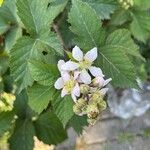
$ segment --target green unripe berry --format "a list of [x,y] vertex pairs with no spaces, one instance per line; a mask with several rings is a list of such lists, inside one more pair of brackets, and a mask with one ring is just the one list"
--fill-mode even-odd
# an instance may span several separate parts
[[83,85],[80,85],[80,90],[82,94],[88,94],[90,89],[91,88],[87,85],[85,84],[81,84]]
[[127,2],[123,2],[123,6],[128,6],[128,3]]
[[87,103],[85,99],[81,98],[77,100],[77,105],[82,109],[85,105],[86,107]]
[[87,103],[85,99],[81,98],[79,99],[78,99],[76,104],[73,106],[73,110],[75,114],[79,115],[84,112],[84,108],[86,107]]
[[91,99],[95,101],[95,100],[102,99],[102,95],[100,91],[96,91],[92,94]]
[[107,107],[107,105],[105,101],[103,101],[105,100],[101,101],[98,103],[98,107],[100,112],[105,110]]
[[133,6],[134,5],[134,1],[132,0],[118,0],[118,1],[120,4],[124,9],[128,9],[128,8]]
[[76,115],[80,115],[82,112],[82,110],[78,107],[79,106],[75,104],[73,107],[73,111]]
[[87,108],[87,110],[86,110],[88,118],[93,119],[97,118],[99,114],[99,110],[97,106],[98,105],[88,105]]

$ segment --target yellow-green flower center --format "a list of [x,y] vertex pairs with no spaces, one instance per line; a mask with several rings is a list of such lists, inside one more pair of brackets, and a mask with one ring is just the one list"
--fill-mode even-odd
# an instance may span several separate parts
[[71,92],[73,89],[75,85],[75,82],[72,78],[66,82],[64,86],[65,90],[69,93],[71,93]]
[[91,62],[87,60],[82,60],[84,61],[79,62],[80,68],[83,69],[87,69],[93,64]]

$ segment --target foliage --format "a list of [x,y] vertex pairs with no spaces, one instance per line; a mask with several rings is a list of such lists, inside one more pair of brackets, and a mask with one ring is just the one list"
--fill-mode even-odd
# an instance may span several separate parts
[[[9,141],[11,150],[32,150],[34,146],[33,136],[36,136],[40,140],[48,144],[58,144],[67,138],[67,128],[72,127],[79,135],[87,124],[87,119],[85,116],[81,117],[75,115],[73,111],[74,103],[69,95],[61,99],[60,92],[54,88],[54,83],[59,76],[59,72],[57,67],[57,63],[62,57],[67,59],[70,54],[71,48],[77,45],[85,52],[97,46],[98,51],[98,57],[95,65],[101,68],[107,78],[112,78],[112,86],[122,88],[138,88],[136,81],[137,77],[143,80],[149,79],[150,71],[150,20],[150,0],[130,0],[127,4],[127,0],[42,0],[5,0],[0,8],[0,137],[8,131],[10,135]],[[16,98],[14,102],[10,98],[9,94]]]

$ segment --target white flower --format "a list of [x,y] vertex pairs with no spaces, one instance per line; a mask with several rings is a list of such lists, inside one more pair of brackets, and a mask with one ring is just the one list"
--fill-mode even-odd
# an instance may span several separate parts
[[[62,89],[61,93],[61,97],[63,97],[70,94],[75,103],[77,102],[77,97],[80,98],[88,98],[86,97],[82,97],[97,91],[101,92],[100,93],[100,94],[105,95],[108,89],[109,88],[104,88],[111,80],[111,78],[105,80],[101,69],[92,65],[94,61],[97,57],[97,48],[94,48],[89,51],[84,55],[82,51],[81,51],[79,47],[75,46],[73,49],[72,54],[74,61],[68,60],[70,61],[65,62],[64,60],[59,60],[57,65],[61,75],[61,77],[57,79],[57,80],[54,85],[55,88],[59,90]],[[81,86],[83,85],[85,85],[90,88],[87,91],[87,92],[88,93],[80,91],[82,89]],[[91,81],[92,79],[92,83]]]
[[76,102],[76,97],[79,97],[80,95],[80,89],[79,85],[76,81],[76,78],[72,76],[67,72],[61,72],[61,77],[57,79],[57,80],[54,85],[55,88],[59,90],[62,89],[61,93],[61,97],[64,97],[66,95],[71,94],[72,99]]
[[101,88],[107,85],[112,79],[110,78],[105,80],[102,76],[97,76],[99,77],[95,77],[92,82],[94,86],[97,86]]
[[88,72],[89,70],[90,72],[94,77],[98,77],[99,76],[104,77],[104,76],[101,69],[97,67],[92,66],[93,62],[96,60],[98,53],[97,54],[97,49],[96,47],[87,52],[84,56],[83,53],[79,47],[75,46],[73,49],[72,54],[73,58],[77,61],[79,62],[68,61],[61,66],[61,70],[66,71],[74,71],[78,69],[79,81],[80,81],[86,84],[90,84],[91,82],[91,77],[89,73]]

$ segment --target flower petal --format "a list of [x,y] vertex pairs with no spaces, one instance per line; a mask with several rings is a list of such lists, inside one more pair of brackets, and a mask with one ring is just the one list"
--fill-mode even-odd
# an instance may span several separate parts
[[113,78],[110,78],[106,80],[105,81],[103,86],[107,85],[112,79]]
[[83,53],[79,47],[77,46],[75,46],[72,51],[72,55],[74,59],[78,61],[82,61],[83,59]]
[[105,81],[103,77],[99,76],[94,79],[95,84],[99,84],[98,85],[100,88],[103,87]]
[[63,80],[61,77],[59,78],[58,78],[54,85],[55,88],[59,90],[60,89],[62,89],[64,85]]
[[87,71],[86,70],[82,70],[80,75],[80,79],[83,83],[88,84],[92,83],[91,82],[91,77]]
[[74,71],[74,80],[76,80],[79,76],[81,72],[79,71]]
[[84,59],[89,61],[92,62],[96,59],[98,55],[97,50],[97,48],[96,47],[92,49],[85,54]]
[[70,76],[68,72],[67,71],[63,71],[62,73],[61,71],[61,75],[64,82],[68,82],[66,81],[70,80]]
[[77,82],[71,93],[78,97],[80,96],[80,88],[78,83]]
[[77,102],[77,98],[76,97],[72,92],[71,96],[74,102],[76,103]]
[[59,60],[57,64],[57,66],[59,70],[60,72],[61,70],[61,66],[66,63],[65,62],[64,60]]
[[61,92],[61,97],[63,97],[69,93],[63,88]]
[[78,68],[79,66],[79,64],[71,61],[67,61],[66,63],[61,66],[62,71],[63,70],[72,71]]
[[100,90],[101,94],[104,95],[105,95],[108,90],[108,88],[104,88]]
[[101,69],[97,67],[91,66],[89,69],[91,73],[94,77],[99,77],[97,76],[103,77],[104,77],[104,76]]

